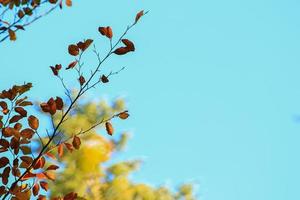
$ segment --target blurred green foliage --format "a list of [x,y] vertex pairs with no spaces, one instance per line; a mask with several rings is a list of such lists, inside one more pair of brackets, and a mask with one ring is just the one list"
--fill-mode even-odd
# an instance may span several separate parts
[[[77,192],[81,199],[94,200],[192,200],[196,199],[193,193],[193,185],[189,184],[183,184],[176,190],[171,190],[166,187],[159,187],[155,188],[143,183],[135,183],[130,180],[129,175],[133,172],[138,169],[141,162],[139,160],[131,161],[125,161],[114,164],[108,167],[104,167],[104,163],[111,159],[119,153],[123,149],[127,142],[128,138],[128,133],[122,133],[118,140],[114,140],[114,135],[110,140],[97,134],[96,130],[93,130],[81,137],[82,144],[79,150],[75,150],[71,153],[64,153],[62,160],[64,167],[58,172],[56,181],[50,184],[51,196],[62,196],[67,193],[73,191]],[[68,118],[67,122],[64,123],[61,130],[63,137],[67,137],[83,129],[87,129],[102,119],[107,118],[114,114],[125,110],[125,103],[121,98],[110,104],[105,101],[84,103],[76,106],[74,111]],[[59,116],[55,116],[54,123],[59,119]]]

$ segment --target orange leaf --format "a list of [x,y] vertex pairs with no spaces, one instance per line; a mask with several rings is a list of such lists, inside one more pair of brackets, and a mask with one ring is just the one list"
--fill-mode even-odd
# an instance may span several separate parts
[[26,117],[27,116],[27,112],[24,108],[20,107],[15,107],[15,111],[21,115],[22,117]]
[[124,112],[123,112],[118,115],[119,117],[119,118],[123,119],[127,119],[129,116],[128,112],[126,111]]
[[43,181],[42,182],[41,180],[40,185],[45,191],[49,191],[48,190],[49,186],[48,188],[48,183]]
[[8,31],[10,40],[13,41],[17,40],[16,39],[16,35],[14,31],[10,29]]
[[114,131],[112,124],[110,122],[106,122],[105,124],[106,130],[109,135],[112,135]]
[[68,7],[71,7],[72,5],[72,0],[66,0],[65,2]]
[[29,125],[32,129],[37,130],[39,126],[39,121],[37,117],[36,119],[36,117],[32,115],[28,117],[28,123]]
[[30,173],[32,172],[28,172],[20,179],[23,180],[27,180],[31,178],[36,177],[36,174]]
[[32,189],[33,195],[36,196],[38,195],[40,188],[38,184],[36,183],[35,183]]
[[38,160],[34,166],[33,168],[35,169],[39,169],[44,167],[45,163],[46,162],[44,157],[42,157],[39,159]]
[[63,143],[61,143],[60,145],[59,143],[58,149],[58,153],[59,157],[62,157],[63,155]]

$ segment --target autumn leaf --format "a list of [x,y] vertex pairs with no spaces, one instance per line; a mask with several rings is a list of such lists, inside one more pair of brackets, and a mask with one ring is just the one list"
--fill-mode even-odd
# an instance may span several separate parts
[[82,76],[80,76],[79,79],[78,79],[81,86],[85,83],[85,78]]
[[65,2],[68,7],[71,7],[72,5],[72,0],[66,0]]
[[77,56],[79,54],[79,50],[78,46],[77,46],[73,44],[72,44],[68,46],[68,50],[69,54],[73,56]]
[[28,117],[28,123],[29,125],[32,129],[37,130],[39,126],[39,121],[37,117],[36,119],[36,117],[32,115]]
[[124,119],[123,120],[128,118],[129,116],[128,112],[126,111],[124,112],[123,112],[118,115],[120,119]]
[[63,143],[62,143],[58,145],[58,156],[61,157],[63,156]]
[[106,77],[108,76],[102,75],[101,77],[101,81],[104,83],[108,83],[109,81],[110,80]]
[[39,194],[40,187],[39,186],[37,183],[35,183],[32,189],[33,195],[36,196]]
[[98,30],[100,33],[110,39],[112,39],[113,35],[113,32],[111,27],[109,26],[105,27],[99,27]]
[[56,165],[50,165],[49,168],[48,166],[46,170],[57,170],[59,167]]
[[105,124],[106,130],[109,135],[112,135],[114,131],[112,124],[110,122],[106,122]]
[[62,110],[63,109],[64,103],[62,99],[63,98],[61,98],[57,96],[55,100],[56,108],[58,110]]
[[48,191],[49,185],[48,187],[48,183],[44,181],[41,181],[40,184],[41,188],[42,188],[46,191]]
[[137,23],[139,20],[144,14],[144,10],[143,10],[139,12],[138,12],[135,19],[135,23]]
[[66,69],[66,70],[71,69],[75,67],[77,63],[77,61],[74,61],[70,63]]
[[24,108],[20,107],[15,107],[15,111],[21,115],[22,117],[26,117],[27,116],[27,112]]
[[0,160],[0,168],[2,168],[9,164],[9,159],[6,157],[1,157]]
[[115,54],[120,55],[124,55],[130,51],[131,50],[126,47],[119,47],[121,48],[117,48],[114,52]]
[[14,31],[10,29],[8,29],[9,37],[11,41],[15,41],[16,40],[16,36],[15,31]]
[[122,41],[126,46],[128,49],[128,50],[133,51],[135,51],[135,48],[134,43],[127,39],[122,39]]
[[79,149],[81,144],[81,141],[79,137],[78,136],[74,136],[73,139],[72,143],[74,148],[77,149]]

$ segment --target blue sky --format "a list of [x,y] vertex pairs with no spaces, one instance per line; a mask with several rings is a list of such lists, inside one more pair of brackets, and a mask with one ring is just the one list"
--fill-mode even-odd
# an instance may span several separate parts
[[75,1],[73,7],[62,12],[57,11],[29,27],[27,31],[18,34],[18,39],[15,43],[5,42],[0,49],[1,69],[1,89],[29,80],[35,85],[31,96],[38,98],[55,95],[62,92],[60,84],[51,76],[48,66],[57,63],[67,64],[70,60],[66,50],[67,45],[85,38],[99,38],[96,43],[99,50],[105,49],[107,45],[97,32],[97,27],[101,25],[111,25],[116,35],[122,31],[128,23],[132,21],[137,11],[143,9],[151,11],[128,36],[136,43],[136,52],[125,57],[117,57],[108,63],[107,70],[128,67],[120,75],[113,77],[110,85],[95,91],[90,95],[111,98],[122,96],[126,98],[131,115],[130,120],[118,124],[121,130],[129,130],[134,134],[127,151],[121,158],[145,158],[145,163],[140,171],[133,176],[136,181],[144,181],[156,185],[168,183],[174,186],[179,183],[191,180],[197,182],[199,199],[208,200],[290,200],[299,199],[300,164],[299,159],[300,123],[296,120],[300,112],[300,81],[299,76],[300,54],[300,2],[295,0],[261,0],[245,1],[231,0],[223,1],[217,0],[205,1],[197,0],[133,1],[127,0],[97,1]]

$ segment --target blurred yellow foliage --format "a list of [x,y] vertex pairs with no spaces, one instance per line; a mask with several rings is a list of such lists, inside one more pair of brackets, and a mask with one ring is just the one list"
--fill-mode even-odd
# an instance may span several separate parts
[[[125,146],[129,136],[125,132],[119,137],[118,141],[114,140],[109,140],[96,133],[96,130],[93,130],[81,137],[82,144],[79,150],[75,150],[71,153],[65,153],[61,160],[66,164],[62,171],[58,172],[57,180],[50,185],[51,192],[51,196],[62,196],[67,193],[73,191],[77,192],[82,199],[93,200],[192,200],[196,199],[193,195],[192,185],[189,184],[183,185],[177,191],[173,192],[165,187],[154,188],[146,184],[135,184],[127,177],[140,166],[140,161],[126,161],[117,163],[108,167],[102,165],[111,158],[113,153],[117,153]],[[67,136],[71,135],[75,132],[88,128],[104,117],[105,118],[122,111],[125,110],[125,105],[123,100],[117,100],[110,104],[104,101],[97,103],[87,103],[76,106],[75,111],[63,126],[61,131]]]

